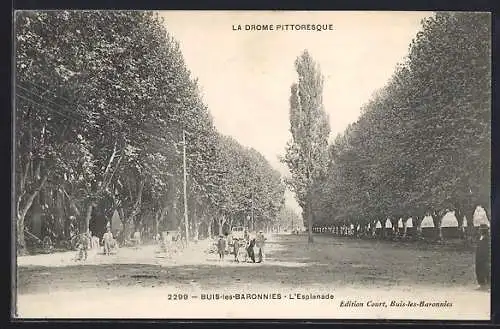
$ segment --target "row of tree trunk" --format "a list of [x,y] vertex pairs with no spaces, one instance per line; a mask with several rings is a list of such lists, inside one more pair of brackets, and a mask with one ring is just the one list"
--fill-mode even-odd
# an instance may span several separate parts
[[[102,209],[103,205],[94,202],[88,203],[83,214],[74,211],[62,190],[51,190],[47,188],[38,190],[25,214],[21,213],[22,217],[17,219],[18,229],[18,251],[22,254],[26,253],[25,229],[32,235],[41,240],[48,235],[57,246],[65,246],[64,242],[70,240],[72,236],[82,232],[90,232],[91,221],[97,221],[99,216],[104,213],[113,214],[116,210],[120,219],[120,228],[112,227],[113,232],[120,230],[120,235],[127,239],[137,231],[147,232],[151,236],[158,234],[166,230],[179,230],[184,234],[184,227],[183,214],[178,212],[176,199],[153,212],[141,213],[140,209],[142,194],[140,189],[133,208],[129,209],[114,206],[110,209]],[[198,240],[207,237],[211,238],[217,234],[222,234],[230,229],[231,221],[224,216],[212,217],[205,213],[200,206],[194,204],[190,206],[189,221],[189,229],[190,239]],[[98,222],[103,226],[101,230],[97,229],[92,233],[97,235],[105,231],[105,225],[112,220],[110,216]],[[26,217],[31,220],[25,222]]]

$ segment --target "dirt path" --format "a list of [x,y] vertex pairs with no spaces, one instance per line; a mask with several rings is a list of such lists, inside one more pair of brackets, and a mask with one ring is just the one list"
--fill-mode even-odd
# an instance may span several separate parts
[[[471,253],[430,247],[425,249],[391,243],[318,237],[314,246],[307,246],[306,236],[274,236],[266,246],[267,260],[261,264],[237,264],[229,256],[221,263],[214,254],[206,254],[209,242],[204,241],[170,257],[156,253],[156,246],[147,246],[140,249],[122,249],[114,256],[91,255],[86,263],[76,265],[71,259],[75,254],[44,255],[23,257],[18,260],[19,269],[18,302],[20,317],[155,317],[166,318],[207,317],[308,318],[397,318],[482,319],[489,318],[489,293],[475,290],[475,286]],[[372,307],[365,305],[370,301],[386,301],[386,306]],[[334,299],[312,299],[311,294],[334,296]],[[396,306],[414,303],[418,304],[423,301],[423,306]],[[349,302],[365,304],[362,306],[345,306]],[[240,297],[259,292],[265,295]],[[428,306],[424,303],[441,303],[440,306]]]

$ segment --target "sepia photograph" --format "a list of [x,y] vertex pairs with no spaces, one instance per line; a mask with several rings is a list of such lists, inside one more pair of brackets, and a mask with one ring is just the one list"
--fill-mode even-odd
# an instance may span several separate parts
[[16,319],[90,318],[95,319],[293,319],[490,320],[491,234],[491,14],[487,12],[364,11],[214,11],[20,10],[14,12],[13,72],[12,317]]

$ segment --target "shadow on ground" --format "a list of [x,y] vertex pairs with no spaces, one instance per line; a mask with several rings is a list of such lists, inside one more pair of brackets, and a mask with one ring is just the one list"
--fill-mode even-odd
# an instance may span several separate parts
[[317,237],[314,245],[307,245],[307,236],[280,236],[267,244],[267,260],[261,264],[236,264],[229,255],[224,262],[219,262],[215,254],[198,253],[190,256],[187,263],[177,263],[147,264],[139,259],[119,264],[73,264],[61,267],[28,265],[18,267],[18,290],[19,294],[104,287],[129,286],[146,287],[195,285],[200,288],[261,284],[280,286],[335,285],[341,286],[386,287],[398,286],[411,287],[429,286],[434,287],[471,287],[475,285],[473,260],[472,253],[437,248],[427,249],[412,249],[411,245],[372,241]]

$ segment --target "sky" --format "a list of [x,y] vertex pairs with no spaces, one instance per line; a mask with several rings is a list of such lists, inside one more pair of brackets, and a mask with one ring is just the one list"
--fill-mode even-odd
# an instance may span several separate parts
[[[423,18],[431,16],[432,12],[339,12],[294,12],[272,11],[246,12],[224,11],[164,11],[159,14],[164,17],[167,30],[179,42],[185,61],[194,78],[198,78],[204,100],[213,116],[215,125],[221,133],[232,136],[243,145],[254,148],[263,154],[273,166],[284,175],[289,175],[288,169],[277,158],[284,154],[286,143],[291,137],[289,130],[289,101],[291,84],[297,80],[294,64],[295,60],[306,48],[319,65],[324,78],[323,102],[330,119],[331,139],[344,131],[348,124],[356,121],[360,114],[361,107],[370,100],[372,94],[385,85],[393,73],[396,66],[408,52],[408,46],[421,27],[420,23]],[[287,24],[312,24],[331,25],[332,30],[316,31],[276,30],[277,26]],[[246,25],[273,25],[274,31],[246,31]],[[286,192],[286,204],[300,212],[300,208],[291,193]]]

